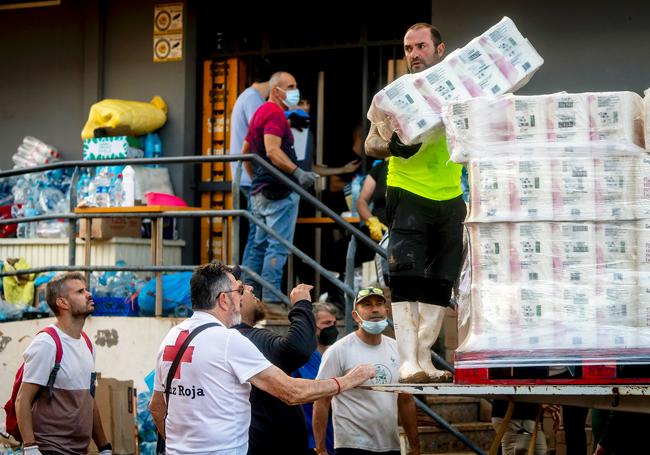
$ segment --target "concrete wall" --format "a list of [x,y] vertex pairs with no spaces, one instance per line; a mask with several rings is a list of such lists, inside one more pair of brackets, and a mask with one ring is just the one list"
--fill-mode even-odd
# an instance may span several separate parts
[[650,49],[647,45],[650,40],[650,2],[624,0],[615,2],[598,0],[587,2],[573,2],[553,0],[541,2],[528,2],[509,0],[493,2],[470,0],[461,2],[442,1],[434,2],[432,23],[439,27],[447,44],[449,52],[462,45],[506,15],[513,19],[524,35],[528,37],[545,60],[545,64],[536,74],[528,85],[517,93],[524,94],[539,94],[565,90],[571,92],[629,90],[642,94],[650,85]]

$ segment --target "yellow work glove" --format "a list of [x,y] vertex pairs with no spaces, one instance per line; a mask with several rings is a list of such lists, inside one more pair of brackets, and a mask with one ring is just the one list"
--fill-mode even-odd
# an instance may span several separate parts
[[366,224],[369,228],[370,236],[374,241],[379,242],[381,239],[384,233],[388,231],[387,226],[380,222],[377,217],[373,216],[366,220]]

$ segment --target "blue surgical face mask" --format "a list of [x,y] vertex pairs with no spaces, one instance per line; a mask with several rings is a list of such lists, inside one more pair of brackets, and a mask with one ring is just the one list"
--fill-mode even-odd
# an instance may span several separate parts
[[278,87],[281,90],[285,93],[286,97],[283,101],[288,107],[293,107],[297,106],[300,100],[300,93],[299,89],[284,90]]
[[359,319],[362,321],[361,328],[368,333],[376,335],[381,334],[385,330],[388,325],[388,320],[384,319],[380,321],[369,321],[363,320],[359,315]]

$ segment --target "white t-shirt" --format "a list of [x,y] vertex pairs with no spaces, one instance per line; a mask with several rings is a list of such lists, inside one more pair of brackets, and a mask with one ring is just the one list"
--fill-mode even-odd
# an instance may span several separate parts
[[[76,339],[69,336],[57,327],[53,325],[60,338],[62,346],[62,357],[60,367],[55,380],[53,395],[51,401],[47,390],[41,390],[39,397],[32,406],[32,420],[35,438],[41,450],[64,453],[86,453],[92,433],[94,399],[91,395],[91,384],[94,380],[94,370],[95,358],[83,337]],[[23,354],[24,360],[23,382],[46,386],[55,363],[56,345],[52,337],[46,333],[39,333]]]
[[[377,452],[399,450],[397,394],[359,389],[355,388],[334,396],[332,400],[332,407],[335,448],[353,448]],[[364,385],[397,383],[399,378],[399,357],[396,340],[382,335],[381,344],[374,346],[366,344],[354,332],[339,340],[326,350],[322,359],[317,379],[325,379],[343,375],[359,364],[368,363],[374,364],[376,375],[374,379],[367,381]]]
[[[200,454],[239,447],[247,443],[251,415],[249,397],[251,385],[246,381],[272,365],[251,342],[236,330],[221,326],[208,328],[196,336],[189,345],[177,370],[176,377],[172,382],[165,425],[167,454]],[[171,329],[161,344],[155,368],[154,390],[164,392],[167,374],[178,349],[191,330],[206,323],[219,321],[207,312],[195,311],[192,317]]]

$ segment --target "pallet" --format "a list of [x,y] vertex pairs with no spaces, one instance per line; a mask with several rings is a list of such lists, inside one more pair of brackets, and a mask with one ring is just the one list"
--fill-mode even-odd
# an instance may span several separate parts
[[[597,352],[592,351],[534,352],[534,359],[537,366],[531,367],[531,353],[509,353],[507,357],[501,352],[485,353],[457,353],[457,362],[454,378],[456,384],[467,385],[593,385],[624,384],[650,384],[650,350],[636,350],[620,351],[605,350]],[[569,365],[574,373],[571,377],[567,375],[549,376],[549,368]],[[552,360],[554,358],[561,359],[564,363]],[[491,363],[498,366],[482,366]]]

